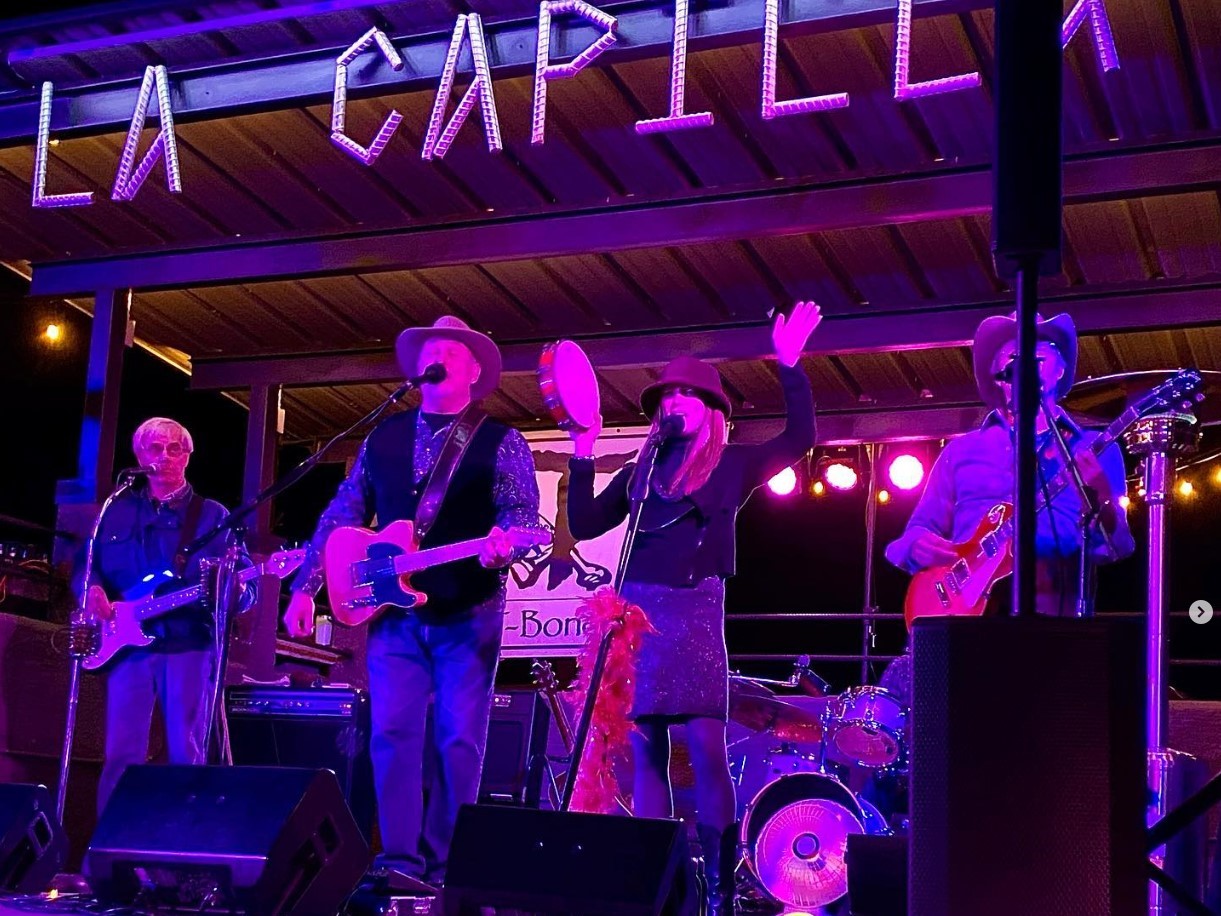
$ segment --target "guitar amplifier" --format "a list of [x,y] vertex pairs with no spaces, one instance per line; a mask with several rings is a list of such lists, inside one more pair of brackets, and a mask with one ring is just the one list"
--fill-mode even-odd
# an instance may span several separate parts
[[366,842],[371,842],[374,816],[374,786],[369,748],[370,732],[370,705],[367,693],[359,689],[326,687],[303,689],[276,686],[238,685],[227,687],[225,693],[233,764],[240,766],[274,766],[332,770]]

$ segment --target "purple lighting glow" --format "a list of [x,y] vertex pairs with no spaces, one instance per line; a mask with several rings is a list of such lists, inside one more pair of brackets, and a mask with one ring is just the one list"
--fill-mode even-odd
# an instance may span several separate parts
[[898,455],[891,463],[888,474],[891,483],[900,490],[911,490],[918,486],[924,477],[924,467],[919,458],[910,454]]
[[797,481],[797,476],[795,471],[792,467],[788,467],[774,475],[768,482],[769,489],[775,494],[781,496],[787,496],[793,493],[796,487]]

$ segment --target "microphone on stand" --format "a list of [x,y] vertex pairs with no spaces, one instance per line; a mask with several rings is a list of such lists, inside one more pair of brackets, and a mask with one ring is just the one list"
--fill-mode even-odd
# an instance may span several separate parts
[[657,433],[658,439],[667,439],[679,435],[684,431],[685,425],[684,419],[678,415],[672,414],[667,416],[660,422]]
[[124,469],[118,472],[118,479],[133,483],[145,479],[150,475],[154,473],[156,469],[150,466],[141,466]]
[[447,376],[447,369],[441,363],[434,363],[425,368],[423,372],[415,376],[407,378],[392,396],[391,400],[396,401],[411,390],[417,389],[424,384],[436,384],[444,380]]

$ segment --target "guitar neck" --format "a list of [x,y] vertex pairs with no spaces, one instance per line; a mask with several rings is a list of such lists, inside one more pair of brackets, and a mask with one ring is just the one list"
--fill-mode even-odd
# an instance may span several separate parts
[[393,568],[396,575],[406,575],[433,566],[477,556],[487,539],[482,537],[417,551],[396,556],[393,563]]
[[139,621],[144,622],[151,620],[198,600],[204,596],[204,590],[202,586],[198,585],[157,598],[147,600],[137,605],[135,609],[135,616]]
[[[1099,457],[1103,451],[1116,441],[1123,433],[1140,415],[1136,407],[1129,407],[1098,436],[1087,446],[1095,457]],[[1042,511],[1047,505],[1049,501],[1070,485],[1072,479],[1070,470],[1067,466],[1060,469],[1047,485],[1036,493],[1035,504],[1036,513]],[[1010,515],[996,534],[998,544],[1002,546],[1008,543],[1015,535],[1013,515]]]

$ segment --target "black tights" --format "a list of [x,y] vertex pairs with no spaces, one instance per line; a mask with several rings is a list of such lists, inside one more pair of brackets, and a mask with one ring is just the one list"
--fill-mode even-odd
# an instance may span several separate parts
[[[695,775],[695,791],[698,822],[723,831],[735,821],[736,807],[734,787],[728,764],[726,748],[726,723],[707,717],[694,717],[686,720],[690,756]],[[632,735],[635,764],[634,795],[634,814],[645,817],[668,818],[673,816],[673,803],[669,773],[670,747],[669,729],[675,720],[656,717],[646,717],[636,721],[637,729]]]

